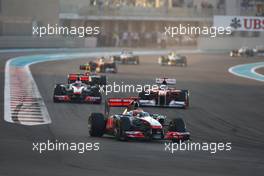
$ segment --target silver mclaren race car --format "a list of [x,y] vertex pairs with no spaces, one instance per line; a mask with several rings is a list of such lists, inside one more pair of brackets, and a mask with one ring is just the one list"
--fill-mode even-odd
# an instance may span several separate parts
[[132,51],[129,51],[123,50],[119,56],[114,56],[112,57],[112,61],[113,61],[120,64],[129,64],[138,65],[139,63],[139,56],[135,56]]

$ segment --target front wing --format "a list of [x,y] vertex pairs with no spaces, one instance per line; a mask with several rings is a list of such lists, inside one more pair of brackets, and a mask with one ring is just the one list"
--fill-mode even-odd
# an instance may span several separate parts
[[[157,134],[158,133],[152,134],[151,139],[154,140],[164,140],[181,141],[186,141],[190,139],[190,133],[188,132],[181,132],[169,131],[165,133],[165,135],[161,133]],[[125,134],[126,138],[133,139],[149,139],[149,136],[147,136],[141,131],[125,131]]]
[[77,97],[66,95],[54,95],[53,98],[54,102],[72,102],[87,103],[96,104],[100,104],[102,100],[102,97],[92,96],[78,97],[77,95]]
[[188,107],[188,103],[185,101],[179,101],[171,100],[170,102],[162,104],[153,99],[154,100],[148,100],[140,99],[139,101],[139,105],[142,107],[165,107],[180,108],[184,108]]

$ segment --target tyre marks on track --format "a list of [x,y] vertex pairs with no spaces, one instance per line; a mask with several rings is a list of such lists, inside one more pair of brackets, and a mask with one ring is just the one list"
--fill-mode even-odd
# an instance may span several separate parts
[[41,96],[29,70],[28,66],[15,66],[9,63],[13,60],[7,62],[6,66],[5,89],[5,120],[9,122],[25,125],[36,125],[47,124],[51,122],[50,117],[43,100]]

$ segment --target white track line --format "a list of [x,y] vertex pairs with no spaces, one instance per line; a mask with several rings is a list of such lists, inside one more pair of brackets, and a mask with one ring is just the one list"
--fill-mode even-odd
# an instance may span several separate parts
[[[259,65],[252,68],[250,70],[251,73],[261,77],[263,77],[263,79],[261,79],[249,76],[235,72],[234,69],[235,69],[242,66],[249,65],[249,64],[241,64],[239,65],[233,66],[228,69],[228,71],[232,74],[236,75],[236,76],[250,79],[262,82],[264,82],[264,75],[257,73],[255,70],[259,68],[264,67],[264,65]],[[250,64],[254,64],[255,63],[250,63]]]
[[10,64],[11,60],[9,60],[6,62],[5,69],[5,79],[4,96],[4,120],[8,122],[14,123],[14,121],[13,121],[11,116],[10,99]]
[[[5,107],[4,118],[7,122],[23,124],[24,125],[38,125],[51,123],[50,117],[48,111],[40,94],[37,86],[33,78],[28,65],[24,67],[19,68],[19,74],[20,73],[25,75],[16,75],[12,72],[18,67],[13,67],[11,68],[10,64],[13,59],[7,61],[5,71]],[[19,76],[22,76],[23,80],[22,81],[23,83],[11,80]],[[29,109],[37,109],[38,107],[39,112],[33,112],[27,110]],[[18,92],[19,87],[16,86],[20,83],[20,89]],[[12,87],[14,82],[16,84]],[[26,88],[24,86],[30,86]],[[22,107],[19,107],[21,103]],[[26,81],[24,85],[24,81]]]
[[252,73],[257,75],[260,76],[264,77],[264,75],[261,74],[256,72],[257,69],[264,67],[264,65],[258,65],[260,66],[253,67],[251,70]]

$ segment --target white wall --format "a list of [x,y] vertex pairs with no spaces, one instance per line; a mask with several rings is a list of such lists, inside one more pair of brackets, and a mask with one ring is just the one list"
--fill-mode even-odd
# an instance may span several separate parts
[[215,38],[216,39],[211,38],[199,37],[197,41],[197,45],[198,49],[207,50],[230,50],[239,48],[244,46],[252,48],[254,48],[258,45],[264,45],[264,38],[262,37],[257,38],[247,37],[233,37]]
[[86,38],[69,38],[69,39],[62,37],[57,37],[43,38],[27,36],[3,36],[1,37],[0,38],[0,49],[3,48],[83,48],[87,47],[88,48],[92,48],[96,47],[97,43],[97,41],[94,37]]

